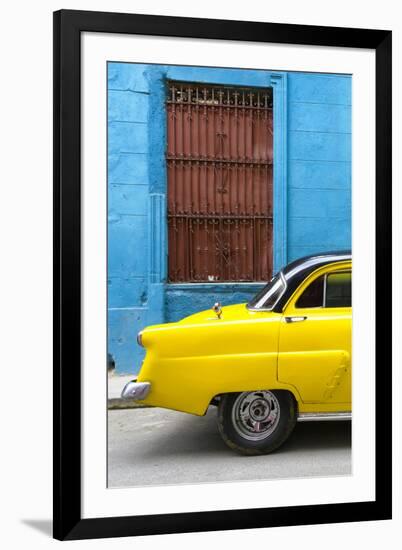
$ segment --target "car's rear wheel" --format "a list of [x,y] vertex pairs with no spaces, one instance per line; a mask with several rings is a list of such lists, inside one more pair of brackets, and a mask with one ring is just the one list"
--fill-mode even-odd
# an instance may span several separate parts
[[296,423],[297,413],[295,401],[291,393],[283,390],[262,390],[258,391],[225,394],[221,397],[218,409],[218,427],[221,435],[226,444],[231,448],[242,454],[250,455],[267,454],[275,450],[283,444],[291,433]]

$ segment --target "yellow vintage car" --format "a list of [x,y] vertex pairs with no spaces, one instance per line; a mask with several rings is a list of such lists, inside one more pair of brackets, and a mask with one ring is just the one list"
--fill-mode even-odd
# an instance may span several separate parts
[[290,435],[297,421],[351,419],[351,274],[352,264],[350,252],[337,252],[306,257],[291,263],[273,277],[269,283],[248,303],[222,307],[217,303],[212,309],[191,315],[178,322],[147,327],[138,334],[138,343],[146,348],[146,355],[137,379],[127,384],[122,391],[122,398],[139,400],[145,404],[203,416],[210,405],[218,405],[218,427],[224,441],[230,448],[247,455],[266,454],[279,448]]

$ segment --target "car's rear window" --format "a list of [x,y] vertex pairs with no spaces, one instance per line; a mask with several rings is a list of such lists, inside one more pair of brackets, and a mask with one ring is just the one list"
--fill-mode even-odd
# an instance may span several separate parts
[[296,308],[307,308],[324,307],[328,308],[341,307],[351,307],[351,272],[336,272],[323,275],[315,279],[305,290],[298,299],[295,305]]
[[326,284],[325,307],[351,307],[352,282],[351,277],[351,272],[343,272],[341,273],[334,273],[328,274]]
[[308,308],[321,307],[323,306],[324,292],[324,276],[320,276],[311,283],[305,290],[298,299],[296,303],[296,308]]

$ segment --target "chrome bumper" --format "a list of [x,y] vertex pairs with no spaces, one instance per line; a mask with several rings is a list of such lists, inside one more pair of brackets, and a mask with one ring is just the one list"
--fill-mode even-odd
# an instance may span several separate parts
[[151,382],[143,382],[129,381],[124,387],[120,396],[124,399],[142,400],[146,398],[151,388]]

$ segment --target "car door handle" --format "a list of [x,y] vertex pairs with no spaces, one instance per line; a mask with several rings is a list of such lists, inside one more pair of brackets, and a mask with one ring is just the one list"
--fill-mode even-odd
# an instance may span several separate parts
[[307,318],[307,316],[291,316],[289,317],[285,317],[286,324],[287,323],[292,323],[305,321]]

